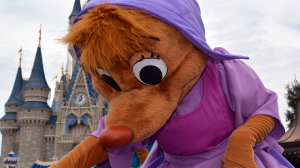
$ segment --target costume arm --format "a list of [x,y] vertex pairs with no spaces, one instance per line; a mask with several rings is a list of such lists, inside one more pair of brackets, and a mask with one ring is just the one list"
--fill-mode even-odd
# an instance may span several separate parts
[[145,161],[149,153],[146,147],[146,149],[138,149],[136,148],[135,150],[139,159],[140,163],[143,164],[144,164]]
[[102,162],[108,158],[108,155],[106,149],[99,143],[99,139],[93,136],[90,136],[85,139],[78,145],[67,155],[57,163],[52,165],[50,168],[80,168],[91,167],[97,165],[97,164]]
[[[228,103],[230,107],[235,114],[235,119],[236,129],[232,134],[229,140],[228,145],[223,160],[225,161],[225,165],[231,161],[236,160],[234,153],[239,155],[240,161],[244,160],[250,164],[254,164],[254,157],[253,146],[257,143],[263,140],[265,145],[264,149],[269,152],[285,132],[279,116],[277,100],[277,94],[274,92],[266,88],[256,73],[250,67],[240,60],[229,60],[227,61],[217,62],[217,66],[219,71],[222,87]],[[219,53],[228,54],[227,50],[221,49],[216,49]],[[268,124],[270,121],[272,125]],[[242,157],[247,157],[248,159],[244,158]],[[242,167],[241,165],[236,167]]]
[[224,154],[222,160],[222,164],[221,168],[243,167],[252,168],[257,168],[257,167],[254,161],[254,153],[253,149],[254,145],[260,142],[265,139],[275,126],[277,120],[272,117],[264,115],[257,115],[250,118],[245,124],[234,131],[230,137]]

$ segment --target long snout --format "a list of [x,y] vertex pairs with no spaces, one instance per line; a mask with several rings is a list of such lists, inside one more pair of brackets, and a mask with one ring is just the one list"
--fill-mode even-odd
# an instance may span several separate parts
[[141,141],[151,136],[163,126],[170,117],[177,106],[177,103],[180,96],[180,92],[176,94],[171,92],[162,94],[157,91],[153,92],[153,90],[147,89],[143,89],[141,90],[134,90],[126,92],[122,94],[112,102],[106,119],[105,128],[100,135],[100,140],[102,145],[109,148],[120,148],[130,143],[133,143]]

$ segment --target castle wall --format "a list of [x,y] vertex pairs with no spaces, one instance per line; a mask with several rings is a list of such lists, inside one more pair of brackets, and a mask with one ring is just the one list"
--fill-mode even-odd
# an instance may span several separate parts
[[6,129],[17,129],[18,127],[17,119],[5,119],[1,121],[1,130]]
[[33,109],[21,108],[23,109],[19,109],[18,114],[18,118],[20,122],[20,120],[24,121],[24,123],[28,122],[23,120],[31,120],[31,122],[34,122],[38,120],[49,121],[50,117],[51,117],[52,111],[46,109],[42,109],[38,108]]
[[41,126],[34,125],[32,126],[21,126],[20,136],[19,147],[19,156],[20,160],[19,163],[19,167],[24,168],[28,168],[32,166],[34,162],[38,159],[38,160],[45,161],[45,139],[44,135],[45,131],[45,127]]
[[15,136],[14,149],[13,151],[17,156],[19,152],[19,148],[20,136],[20,132],[19,130],[16,134],[15,132]]
[[46,125],[45,128],[45,160],[46,162],[51,161],[53,161],[54,153],[54,145],[55,131],[55,127],[57,126],[53,125]]
[[30,88],[25,88],[23,91],[23,97],[25,101],[36,101],[47,102],[48,96],[50,89],[41,87],[28,87]]
[[59,161],[61,159],[65,156],[63,155],[67,155],[69,151],[65,151],[62,145],[61,144],[60,142],[59,144],[60,138],[58,138],[57,141],[58,141],[57,146],[58,150],[57,148],[57,155]]
[[[12,151],[14,147],[15,135],[13,134],[5,134],[7,135],[2,134],[2,141],[1,156],[1,162],[3,166],[4,164],[3,160],[4,156],[5,156],[10,152]],[[13,152],[15,152],[14,150]]]
[[[15,152],[15,133],[18,127],[18,123],[16,119],[2,119],[1,122],[1,127],[2,141],[1,156],[1,160],[0,162],[3,163],[3,157],[7,155],[8,153],[12,151]],[[11,106],[14,107],[16,106]]]
[[50,137],[49,139],[46,139],[45,150],[45,161],[48,162],[53,161],[53,159],[52,159],[54,155],[54,137]]
[[11,104],[9,105],[5,105],[5,112],[17,112],[18,108],[22,105],[16,104]]

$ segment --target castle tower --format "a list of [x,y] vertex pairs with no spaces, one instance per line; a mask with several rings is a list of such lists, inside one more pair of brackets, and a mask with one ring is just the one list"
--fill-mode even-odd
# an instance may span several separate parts
[[[81,7],[80,0],[75,0],[74,4],[73,9],[69,17],[69,26],[70,28],[77,14],[81,11]],[[73,45],[69,45],[68,48],[68,50],[71,55],[73,60],[72,61],[72,70],[74,69],[77,58]]]
[[[15,134],[18,129],[17,116],[17,109],[24,103],[22,99],[22,86],[23,82],[21,68],[21,63],[18,69],[13,88],[12,92],[8,100],[5,105],[5,115],[0,119],[1,123],[2,142],[1,155],[3,157],[12,150],[17,153],[18,147],[18,141],[17,143]],[[3,162],[3,158],[1,158],[1,162]]]
[[[59,108],[57,113],[56,134],[57,140],[55,146],[55,157],[60,159],[71,150],[79,143],[85,138],[84,133],[87,137],[91,131],[85,133],[85,129],[88,123],[87,122],[90,118],[93,130],[97,130],[99,121],[102,118],[106,111],[106,103],[104,99],[97,93],[93,87],[90,79],[86,75],[82,68],[78,64],[78,59],[75,65],[70,83],[67,90],[66,96],[64,98],[63,95],[63,89],[59,88],[60,92],[57,88],[57,93],[59,93],[61,98],[59,100]],[[62,86],[62,80],[60,86]]]
[[[67,91],[68,86],[67,82],[67,78],[63,71],[63,66],[62,69],[61,80],[56,82],[55,92],[53,100],[53,109],[55,114],[60,117],[61,112],[61,108],[59,108],[63,105],[64,101]],[[62,119],[57,122],[57,117],[56,119],[55,126],[55,130],[54,145],[52,149],[53,150],[53,154],[52,156],[53,160],[58,159],[59,157],[59,155],[57,151],[61,149],[60,142],[60,137],[58,136],[61,130],[60,127],[63,123]]]
[[31,75],[23,90],[23,96],[24,102],[17,111],[17,116],[20,127],[19,153],[18,154],[20,158],[19,167],[30,167],[37,159],[43,161],[45,160],[45,126],[48,121],[49,123],[52,113],[52,109],[48,106],[47,102],[50,89],[47,83],[45,78],[42,59],[41,48],[40,41],[41,43],[41,31],[40,33],[39,44],[37,50],[34,63],[32,70]]

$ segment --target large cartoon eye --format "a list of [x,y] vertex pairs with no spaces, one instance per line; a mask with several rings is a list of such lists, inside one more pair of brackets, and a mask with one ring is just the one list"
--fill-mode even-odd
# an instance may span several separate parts
[[159,83],[163,80],[166,75],[168,70],[166,65],[163,60],[156,58],[144,58],[142,59],[136,63],[134,65],[132,69],[138,81],[146,85],[155,85]]
[[118,84],[116,82],[104,69],[98,68],[98,71],[103,80],[109,85],[113,88],[118,91],[122,91]]

